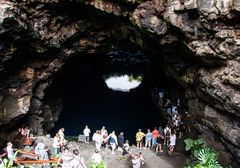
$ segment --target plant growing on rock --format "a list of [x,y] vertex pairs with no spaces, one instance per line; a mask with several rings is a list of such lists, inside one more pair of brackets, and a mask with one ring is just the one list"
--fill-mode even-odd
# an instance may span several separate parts
[[207,148],[203,148],[204,141],[202,140],[204,139],[200,139],[194,140],[189,138],[184,140],[186,147],[186,151],[187,151],[191,150],[192,154],[195,158],[193,162],[184,168],[224,168],[219,164],[217,154],[213,149]]
[[216,152],[209,148],[203,148],[205,149],[201,149],[199,152],[198,156],[198,160],[200,164],[206,167],[213,168],[211,167],[216,168],[222,168],[222,167],[219,163],[217,159],[218,158]]
[[209,148],[204,148],[200,150],[197,158],[197,161],[193,164],[187,166],[184,168],[223,168],[219,163],[217,159],[218,159],[217,155],[215,151]]
[[192,153],[195,158],[197,158],[200,150],[201,150],[204,143],[203,139],[199,139],[195,140],[190,138],[188,138],[184,140],[185,146],[186,144],[185,150],[187,151],[191,150]]

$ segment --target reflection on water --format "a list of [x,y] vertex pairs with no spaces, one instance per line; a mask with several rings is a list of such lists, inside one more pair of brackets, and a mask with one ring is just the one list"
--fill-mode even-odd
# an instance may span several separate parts
[[142,76],[136,76],[124,74],[125,75],[121,75],[111,76],[105,79],[105,82],[110,89],[118,91],[129,92],[131,88],[132,89],[133,89],[137,87],[141,84],[142,78]]

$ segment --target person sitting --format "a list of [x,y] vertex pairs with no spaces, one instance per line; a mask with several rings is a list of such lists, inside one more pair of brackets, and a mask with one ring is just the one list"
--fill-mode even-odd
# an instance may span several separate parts
[[38,155],[39,156],[35,158],[38,159],[42,159],[46,158],[45,153],[46,155],[45,148],[45,144],[43,144],[43,140],[41,139],[39,139],[34,151],[34,153]]
[[28,138],[29,138],[30,132],[29,128],[26,126],[27,127],[24,126],[20,128],[19,129],[19,133],[20,131],[21,135],[26,136]]
[[[43,153],[41,154],[43,154],[43,158],[41,159],[49,161],[49,150],[48,146],[45,146],[44,149]],[[43,163],[43,168],[50,168],[50,164],[48,163]]]
[[123,145],[123,149],[122,156],[132,153],[130,151],[129,141],[127,139]]

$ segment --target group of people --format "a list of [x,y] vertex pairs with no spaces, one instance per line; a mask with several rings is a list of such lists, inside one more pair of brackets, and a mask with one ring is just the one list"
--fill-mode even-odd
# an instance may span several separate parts
[[[154,148],[156,152],[156,153],[161,152],[163,152],[163,145],[167,145],[169,148],[169,154],[172,154],[175,148],[176,144],[176,131],[169,128],[168,124],[163,130],[161,126],[160,126],[158,130],[156,126],[152,132],[151,131],[149,128],[147,131],[147,133],[142,132],[142,131],[140,128],[136,134],[136,140],[137,148],[141,149],[142,148],[147,149]],[[144,143],[144,139],[145,141],[145,146]]]
[[[118,146],[121,150],[123,146],[125,141],[124,137],[124,133],[122,132],[117,136],[115,132],[116,131],[112,131],[109,135],[104,125],[101,129],[95,131],[95,132],[92,137],[92,141],[93,140],[95,144],[96,150],[100,151],[102,147],[103,148],[107,148],[109,145],[111,148],[112,154],[114,154]],[[91,131],[86,124],[84,131],[83,129],[83,133],[85,138],[85,143],[89,143],[90,139],[90,135]]]
[[78,149],[74,149],[71,153],[68,148],[68,147],[64,146],[66,147],[63,147],[62,151],[58,160],[58,163],[59,165],[61,161],[62,163],[62,168],[87,168],[87,166],[85,164],[84,159],[80,154],[80,153]]
[[[140,129],[137,132],[135,136],[136,140],[136,145],[138,149],[154,149],[155,153],[163,152],[165,144],[168,148],[168,152],[171,156],[175,150],[177,137],[182,139],[185,129],[191,132],[191,127],[186,126],[182,119],[188,119],[189,115],[188,116],[187,112],[185,118],[177,112],[177,108],[171,116],[166,126],[164,129],[160,126],[159,128],[155,127],[153,130],[147,129],[145,133]],[[140,168],[140,165],[144,164],[143,154],[140,152],[133,154],[130,148],[129,141],[124,139],[124,133],[120,132],[117,136],[114,130],[109,134],[104,126],[100,129],[95,131],[92,136],[92,140],[94,141],[96,149],[92,157],[92,162],[95,164],[99,164],[102,162],[102,158],[100,152],[102,148],[111,148],[112,154],[115,154],[115,150],[117,149],[122,152],[123,156],[127,155],[131,157],[133,168]],[[58,162],[62,161],[62,168],[65,165],[72,165],[73,168],[77,167],[80,168],[86,168],[83,157],[81,157],[77,149],[73,150],[73,152],[69,152],[69,150],[66,146],[66,142],[64,132],[64,128],[61,128],[55,135],[53,139],[52,145],[53,149],[53,153],[55,157],[59,158]],[[33,152],[39,156],[35,159],[44,160],[49,160],[50,156],[48,146],[44,145],[43,141],[39,138]],[[84,141],[87,145],[90,141],[91,132],[90,128],[86,125],[83,131]],[[13,144],[9,141],[6,148],[7,154],[8,159],[14,159],[14,153]],[[24,127],[18,130],[24,136],[29,137],[30,131],[28,127]],[[48,164],[43,165],[47,168],[51,166]]]

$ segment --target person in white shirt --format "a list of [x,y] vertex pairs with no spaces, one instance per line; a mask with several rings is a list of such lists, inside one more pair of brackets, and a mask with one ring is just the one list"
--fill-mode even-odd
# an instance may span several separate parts
[[45,158],[45,153],[46,155],[45,150],[45,144],[43,144],[43,141],[44,140],[41,139],[37,140],[38,142],[36,146],[35,147],[34,153],[38,155],[39,155],[39,159],[41,159]]
[[65,137],[64,133],[65,129],[64,128],[60,128],[62,129],[59,129],[58,134],[59,134],[60,144],[60,151],[62,151],[65,144]]
[[13,160],[14,159],[14,155],[13,144],[10,142],[7,143],[7,149],[6,147],[7,152],[7,156],[9,160]]
[[93,135],[92,139],[95,143],[95,146],[97,150],[101,150],[102,141],[103,141],[102,137],[99,130],[97,130]]
[[115,131],[112,131],[111,135],[110,133],[109,136],[107,138],[110,143],[112,150],[112,154],[114,154],[114,152],[116,148],[116,147],[118,144],[117,140],[117,136],[115,135]]
[[171,134],[170,138],[169,151],[169,155],[172,155],[176,145],[176,132],[173,132],[173,134]]
[[85,138],[85,143],[89,143],[90,137],[89,139],[91,131],[90,130],[86,124],[84,131],[83,129],[83,133]]
[[93,152],[92,159],[91,157],[92,162],[96,164],[100,164],[102,162],[102,158],[101,155],[97,149],[96,149],[94,154]]
[[135,154],[134,156],[133,154],[132,164],[133,168],[140,168],[141,166],[141,160],[139,156],[137,155],[139,154]]
[[80,154],[78,149],[75,149],[73,150],[74,158],[71,164],[72,164],[72,168],[87,168],[87,167],[84,162],[84,159]]
[[107,148],[108,141],[106,140],[108,136],[108,132],[105,127],[106,126],[102,126],[101,131],[100,129],[100,133],[101,135],[103,140],[102,145],[104,148]]
[[58,133],[57,132],[53,139],[53,144],[54,154],[56,157],[59,153],[60,147],[60,137]]

